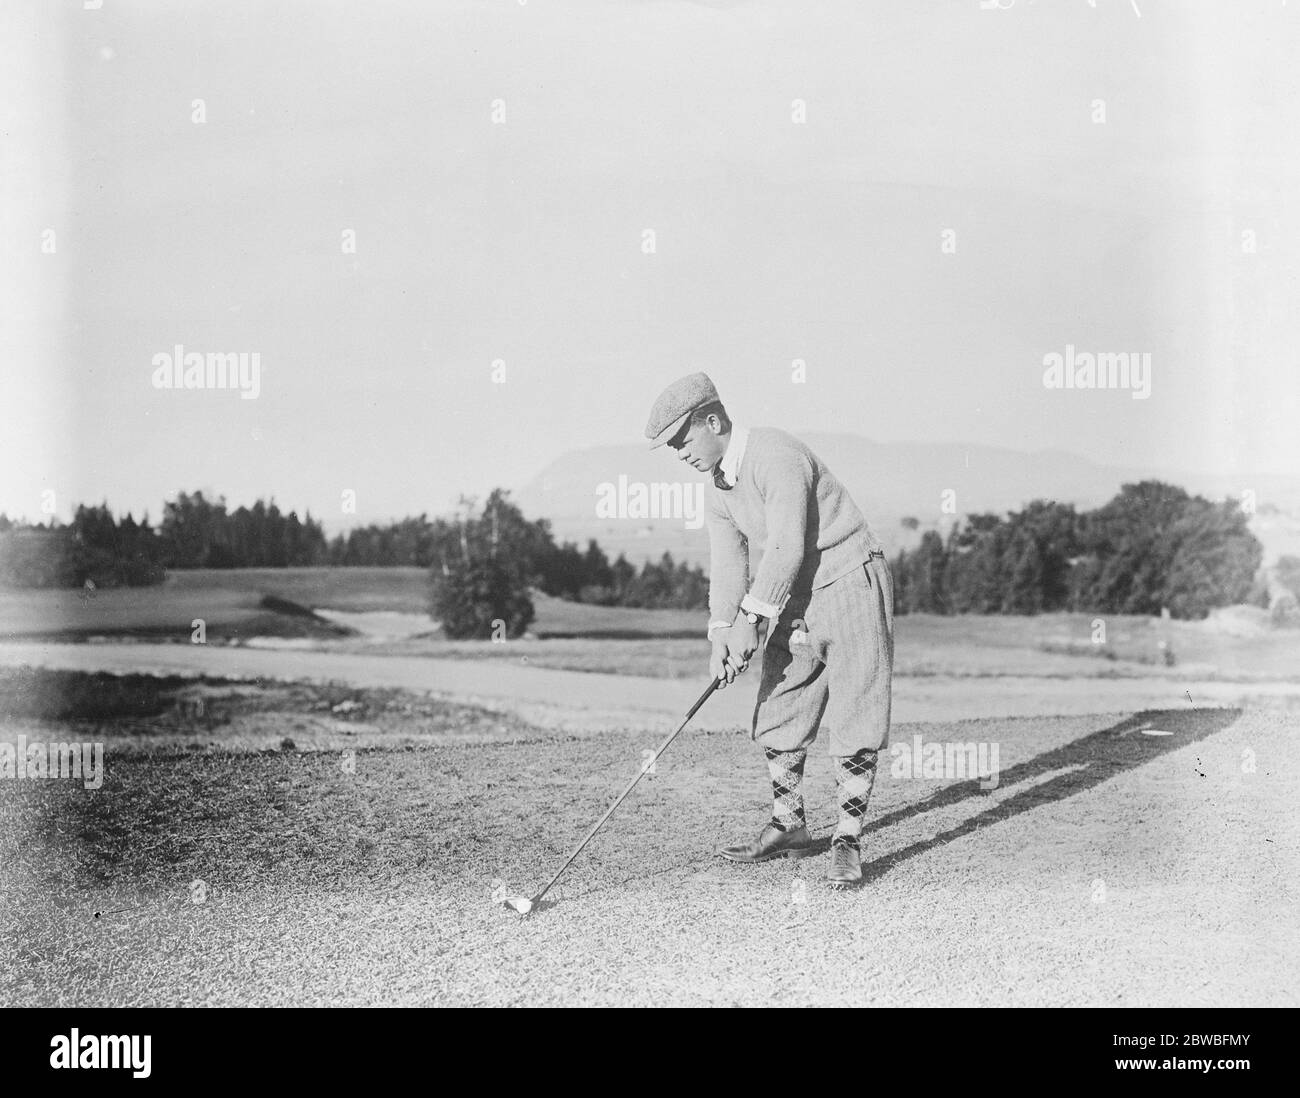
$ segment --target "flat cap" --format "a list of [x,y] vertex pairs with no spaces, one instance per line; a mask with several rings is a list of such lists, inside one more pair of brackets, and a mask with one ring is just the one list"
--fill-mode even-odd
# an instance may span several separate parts
[[693,411],[721,400],[711,379],[701,371],[678,379],[667,387],[655,401],[645,431],[646,438],[651,439],[651,449],[664,445],[678,432]]

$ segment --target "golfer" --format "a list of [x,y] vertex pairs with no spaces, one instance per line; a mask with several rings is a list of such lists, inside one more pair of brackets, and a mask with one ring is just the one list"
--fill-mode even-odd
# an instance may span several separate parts
[[667,444],[691,467],[712,477],[706,492],[706,520],[710,541],[710,673],[726,686],[745,670],[766,635],[751,736],[765,751],[773,792],[773,815],[753,842],[720,850],[722,858],[745,863],[812,854],[801,783],[808,749],[821,730],[834,763],[839,807],[827,880],[838,888],[861,881],[860,836],[876,773],[878,752],[888,744],[893,654],[893,585],[882,547],[843,485],[807,446],[781,429],[734,425],[708,375],[696,372],[671,384],[655,402],[645,431],[653,448]]

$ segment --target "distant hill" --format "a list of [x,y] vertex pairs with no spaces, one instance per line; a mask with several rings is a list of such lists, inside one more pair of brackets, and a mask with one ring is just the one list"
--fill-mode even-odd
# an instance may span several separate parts
[[[1068,452],[1053,450],[1028,453],[1005,448],[961,444],[877,443],[856,435],[793,431],[814,449],[848,488],[891,553],[915,543],[925,529],[947,530],[954,518],[975,512],[1015,510],[1035,498],[1054,499],[1088,509],[1108,501],[1124,483],[1155,478],[1215,500],[1254,490],[1259,512],[1251,527],[1265,544],[1268,564],[1283,552],[1300,552],[1300,477],[1247,477],[1101,465]],[[551,518],[557,538],[581,543],[595,537],[612,558],[624,551],[634,563],[670,551],[674,557],[707,564],[707,531],[687,529],[682,518],[599,517],[597,507],[602,483],[612,499],[623,476],[626,480],[625,503],[636,485],[669,484],[693,485],[702,479],[668,452],[632,445],[569,451],[552,462],[513,496],[527,516]],[[942,493],[954,490],[957,516],[941,513]],[[909,515],[920,522],[917,531],[904,530],[900,522]]]

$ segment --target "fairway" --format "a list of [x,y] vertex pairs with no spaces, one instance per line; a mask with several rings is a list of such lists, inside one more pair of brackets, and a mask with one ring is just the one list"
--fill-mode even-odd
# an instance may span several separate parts
[[[96,636],[118,636],[189,641],[194,619],[203,619],[213,639],[242,640],[258,636],[330,636],[329,630],[308,630],[288,616],[269,612],[262,601],[269,596],[308,610],[338,611],[344,614],[397,613],[428,618],[426,630],[433,634],[438,624],[429,616],[429,572],[415,567],[308,567],[294,568],[170,570],[163,584],[150,587],[99,589],[0,589],[0,637],[35,636],[74,639]],[[703,611],[614,608],[568,602],[534,591],[532,597],[538,614],[530,630],[540,636],[604,638],[663,637],[697,637]]]
[[[108,739],[106,781],[93,793],[70,781],[0,782],[0,944],[14,961],[0,978],[0,1003],[81,1005],[517,1004],[1295,1005],[1300,961],[1295,871],[1300,848],[1295,709],[1178,708],[1164,711],[897,724],[893,742],[997,742],[1002,763],[999,787],[883,773],[865,841],[863,886],[840,895],[820,883],[827,857],[746,867],[722,864],[711,851],[751,832],[771,808],[765,771],[742,727],[687,730],[532,917],[505,912],[493,896],[536,888],[663,735],[660,730],[581,727],[572,734],[402,691],[264,683],[261,687],[165,681],[150,689],[145,710],[92,722],[11,715],[4,738]],[[830,762],[814,751],[808,765],[809,824],[824,848],[834,814]]]
[[[714,697],[529,918],[504,910],[500,896],[536,891],[698,694],[706,650],[698,612],[606,609],[538,597],[537,638],[498,643],[340,633],[367,614],[408,615],[426,580],[421,569],[297,569],[177,573],[159,590],[0,593],[0,619],[14,630],[0,647],[0,743],[104,743],[103,786],[87,790],[74,780],[0,780],[0,947],[17,960],[0,975],[1,1005],[766,1005],[1294,1005],[1300,969],[1300,905],[1296,903],[1300,631],[1230,636],[1209,623],[1108,616],[1100,638],[1092,615],[898,618],[893,743],[997,747],[998,787],[884,765],[869,817],[861,888],[836,894],[822,884],[835,808],[830,761],[813,749],[805,788],[818,857],[746,867],[722,863],[714,848],[750,837],[771,810],[766,768],[746,733],[756,685],[751,679]],[[190,618],[208,614],[214,643],[189,644]],[[53,643],[25,635],[24,618],[60,625]]]
[[202,619],[214,637],[246,637],[266,635],[304,635],[282,614],[268,613],[261,603],[267,595],[308,609],[329,608],[353,612],[384,610],[426,611],[427,573],[419,568],[289,568],[282,569],[172,570],[160,586],[104,589],[0,589],[0,636],[145,636],[189,641],[194,619]]
[[[420,617],[427,617],[428,573],[421,568],[291,568],[173,571],[162,586],[97,591],[0,589],[0,639],[84,640],[90,637],[192,643],[195,619],[203,619],[210,644],[268,644],[287,637],[292,645],[324,651],[526,663],[535,667],[670,678],[698,678],[707,655],[704,611],[640,609],[579,604],[532,592],[536,615],[528,638],[495,644],[487,640],[448,641],[430,617],[420,633]],[[897,617],[896,676],[1166,677],[1171,679],[1300,681],[1300,629],[1271,629],[1235,636],[1210,621],[1167,621],[1145,616],[1057,613],[1032,616],[911,614]],[[346,635],[351,615],[409,614],[411,636],[400,638]],[[269,596],[316,612],[339,613],[331,622],[277,611],[261,603]]]

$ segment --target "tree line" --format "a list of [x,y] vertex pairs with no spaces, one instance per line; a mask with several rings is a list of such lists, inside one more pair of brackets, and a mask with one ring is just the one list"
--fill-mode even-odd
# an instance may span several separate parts
[[0,584],[24,587],[80,587],[89,582],[98,587],[139,586],[161,583],[168,569],[307,566],[328,563],[329,550],[322,527],[309,513],[301,521],[295,512],[282,513],[274,501],[228,511],[224,499],[209,501],[202,492],[182,493],[164,505],[160,526],[151,526],[147,513],[138,523],[129,512],[119,521],[106,504],[78,506],[70,524],[53,520],[47,525],[18,523],[0,514]]
[[1111,501],[1093,511],[1079,512],[1071,505],[1039,500],[1005,516],[975,513],[953,527],[947,537],[928,530],[915,548],[899,553],[892,564],[897,612],[1031,614],[1061,610],[1152,615],[1167,607],[1176,618],[1203,618],[1212,608],[1252,599],[1264,548],[1248,529],[1247,518],[1235,501],[1213,502],[1157,480],[1125,485]]
[[48,526],[16,522],[0,513],[0,587],[53,588],[93,586],[144,586],[163,582],[166,572],[163,543],[146,516],[138,523],[129,512],[119,523],[106,506],[91,507],[79,506],[70,525],[52,521]]
[[78,507],[70,523],[27,524],[0,515],[0,585],[14,587],[143,586],[162,582],[168,569],[328,566],[412,566],[439,570],[462,569],[482,544],[511,559],[510,574],[521,584],[564,599],[602,605],[647,608],[700,608],[707,603],[707,579],[702,569],[674,561],[670,553],[637,568],[621,554],[612,562],[593,538],[584,551],[572,542],[556,543],[548,520],[526,520],[504,490],[496,489],[481,509],[466,498],[455,515],[431,519],[426,515],[355,528],[330,540],[311,513],[282,512],[273,500],[229,510],[224,499],[209,500],[202,492],[182,493],[164,505],[161,523],[154,528],[147,517],[115,519],[107,504]]
[[[412,566],[430,569],[435,614],[453,635],[487,636],[493,628],[516,636],[532,621],[531,589],[564,599],[608,606],[705,609],[709,583],[702,568],[674,560],[668,553],[637,568],[622,555],[612,562],[593,538],[584,549],[571,542],[557,544],[548,519],[527,520],[503,489],[494,489],[482,505],[464,498],[455,514],[430,519],[427,515],[357,528],[328,540],[319,521],[262,501],[229,511],[224,500],[183,493],[165,504],[159,526],[127,516],[116,521],[107,505],[78,507],[71,524],[29,525],[0,516],[0,584],[23,587],[136,586],[163,582],[167,569],[315,566]],[[1156,480],[1126,485],[1114,499],[1094,511],[1080,512],[1068,504],[1036,500],[1017,513],[970,515],[944,536],[933,530],[893,560],[897,612],[1030,614],[1065,610],[1156,615],[1166,606],[1174,617],[1197,618],[1220,606],[1252,599],[1263,551],[1238,504],[1212,502]]]

